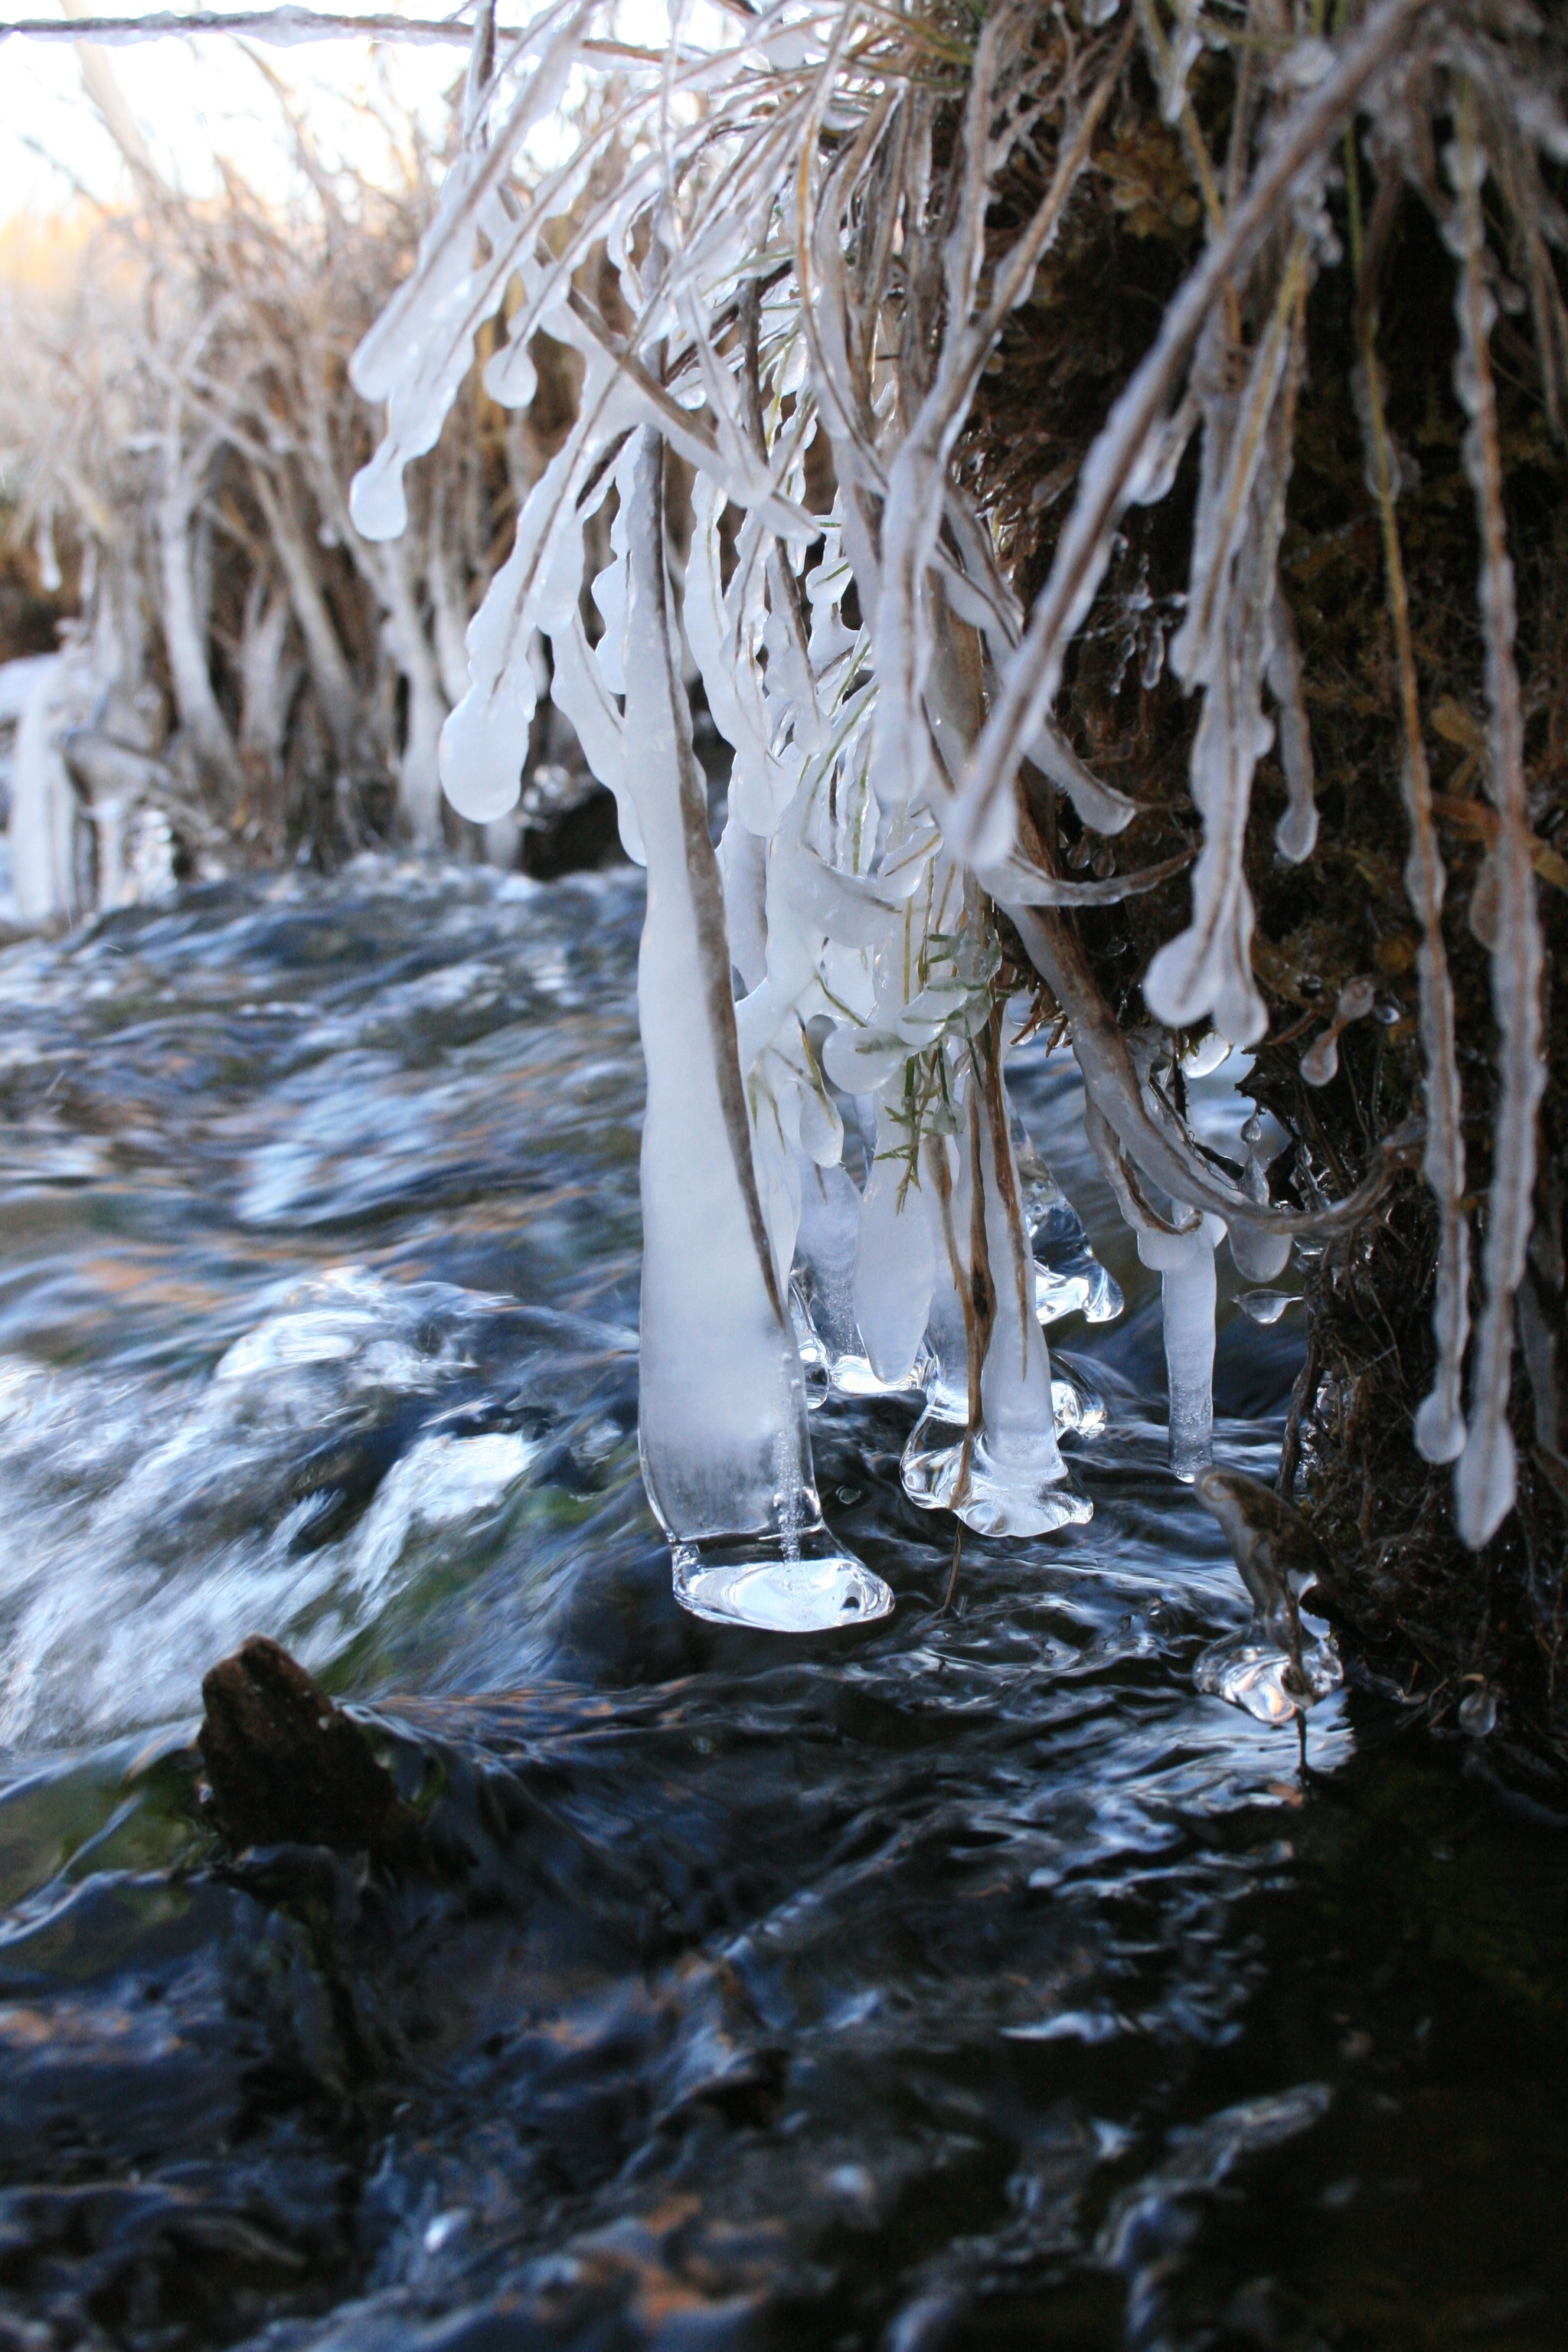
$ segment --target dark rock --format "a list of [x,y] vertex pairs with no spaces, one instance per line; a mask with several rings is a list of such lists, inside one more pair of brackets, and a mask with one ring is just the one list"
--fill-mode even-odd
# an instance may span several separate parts
[[206,1674],[203,1685],[205,1717],[197,1739],[210,1782],[212,1816],[222,1832],[237,1847],[293,1843],[369,1853],[389,1862],[407,1855],[417,1843],[418,1818],[399,1796],[390,1773],[374,1756],[362,1730],[335,1706],[306,1671],[274,1640],[254,1635]]
[[561,803],[530,814],[520,836],[519,863],[523,872],[537,880],[551,880],[570,873],[596,869],[607,864],[625,862],[619,841],[616,803],[611,793],[591,783],[576,799],[563,796]]

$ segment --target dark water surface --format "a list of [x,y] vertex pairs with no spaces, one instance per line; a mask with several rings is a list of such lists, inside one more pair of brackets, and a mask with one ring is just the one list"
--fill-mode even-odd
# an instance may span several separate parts
[[[1020,1063],[1019,1103],[1129,1297],[1121,1323],[1051,1335],[1109,1402],[1111,1427],[1075,1457],[1094,1523],[1049,1542],[967,1547],[955,1612],[941,1615],[952,1522],[910,1510],[895,1475],[912,1406],[830,1404],[814,1424],[827,1515],[898,1594],[888,1624],[809,1643],[750,1637],[681,1618],[637,1479],[635,1429],[639,1073],[631,999],[639,891],[629,875],[553,885],[365,865],[337,882],[224,886],[0,958],[0,2343],[6,2347],[268,2345],[718,2352],[727,2347],[1551,2347],[1568,2346],[1568,1843],[1477,1777],[1485,1743],[1436,1743],[1387,1700],[1352,1691],[1317,1711],[1304,1783],[1293,1740],[1192,1692],[1194,1656],[1245,1613],[1214,1525],[1163,1472],[1155,1300],[1072,1139],[1070,1070]],[[314,1848],[274,1848],[226,1864],[201,1822],[191,1747],[203,1670],[256,1629],[283,1639],[334,1692],[364,1702],[438,1860],[401,1883]],[[1277,1449],[1297,1317],[1261,1331],[1227,1308],[1220,1345],[1221,1453],[1266,1475]],[[1223,1071],[1208,1086],[1215,1119],[1240,1118]]]

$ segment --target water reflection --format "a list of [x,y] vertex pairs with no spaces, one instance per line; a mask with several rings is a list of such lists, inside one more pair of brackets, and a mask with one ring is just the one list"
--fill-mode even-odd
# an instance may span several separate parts
[[[952,1521],[911,1507],[898,1481],[916,1400],[830,1397],[813,1422],[827,1517],[898,1598],[886,1623],[789,1645],[682,1617],[636,1471],[636,877],[533,887],[366,865],[340,883],[231,886],[3,958],[5,1236],[0,1271],[0,2326],[30,2344],[526,2347],[1479,2344],[1546,2347],[1568,2275],[1544,2212],[1563,2178],[1564,1853],[1366,1697],[1336,1694],[1313,1711],[1306,1782],[1294,1740],[1194,1691],[1194,1662],[1250,1616],[1215,1524],[1167,1475],[1153,1293],[1063,1111],[1075,1082],[1061,1058],[1018,1057],[1018,1103],[1129,1304],[1120,1323],[1054,1322],[1061,1370],[1107,1404],[1105,1431],[1069,1452],[1095,1520],[1038,1544],[967,1541],[951,1607]],[[219,1863],[188,1744],[203,1669],[259,1627],[356,1696],[426,1831],[426,1863],[399,1881],[299,1846]],[[1232,1466],[1268,1475],[1300,1339],[1224,1309],[1217,1441]],[[1193,1087],[1215,1130],[1240,1118],[1228,1064]]]

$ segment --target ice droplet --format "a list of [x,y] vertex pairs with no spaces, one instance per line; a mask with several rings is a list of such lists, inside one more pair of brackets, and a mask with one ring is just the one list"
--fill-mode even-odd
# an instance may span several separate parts
[[1288,1308],[1298,1302],[1293,1295],[1263,1289],[1255,1289],[1237,1294],[1237,1305],[1256,1324],[1268,1327],[1277,1323]]
[[1285,1723],[1338,1687],[1343,1679],[1342,1665],[1331,1634],[1302,1650],[1300,1681],[1287,1652],[1249,1633],[1214,1644],[1200,1656],[1194,1670],[1194,1687],[1204,1695],[1220,1697],[1264,1723]]

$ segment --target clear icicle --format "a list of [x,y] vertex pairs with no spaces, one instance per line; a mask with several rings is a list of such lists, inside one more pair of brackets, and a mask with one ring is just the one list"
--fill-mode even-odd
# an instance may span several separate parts
[[999,1068],[985,1082],[978,1072],[972,1077],[970,1097],[971,1159],[967,1208],[976,1242],[982,1229],[994,1297],[994,1321],[981,1370],[983,1427],[974,1445],[968,1496],[955,1506],[959,1515],[977,1534],[1036,1535],[1089,1519],[1093,1506],[1072,1490],[1058,1448],[1049,1353],[1035,1309],[1033,1258],[1022,1223],[1003,1076]]
[[707,829],[706,789],[690,748],[689,711],[670,633],[662,523],[663,446],[655,435],[641,431],[632,475],[626,667],[627,723],[639,750],[634,783],[647,858],[647,902],[637,995],[648,1086],[641,1158],[644,1228],[639,1439],[649,1498],[672,1543],[678,1596],[696,1613],[795,1630],[865,1621],[891,1606],[887,1589],[826,1534],[814,1486],[804,1380],[786,1304],[779,1296],[756,1190],[735,1042],[721,892]]
[[862,1196],[842,1165],[808,1165],[801,1168],[802,1206],[796,1245],[798,1277],[815,1331],[822,1346],[830,1381],[844,1393],[858,1392],[858,1370],[865,1361],[855,1315],[854,1284]]
[[959,1234],[956,1208],[959,1143],[941,1136],[927,1137],[922,1152],[923,1205],[931,1231],[933,1255],[933,1282],[927,1337],[929,1353],[923,1410],[906,1444],[900,1464],[900,1479],[908,1498],[922,1509],[948,1508],[967,1483],[968,1459],[973,1448],[971,1429],[971,1366],[973,1305],[966,1312],[965,1298],[972,1289],[968,1258]]
[[[1172,1234],[1146,1224],[1137,1233],[1141,1262],[1161,1274],[1163,1335],[1169,1389],[1168,1451],[1171,1472],[1183,1483],[1191,1484],[1212,1458],[1213,1416],[1212,1380],[1215,1341],[1216,1280],[1214,1252],[1225,1230],[1217,1219],[1205,1215],[1189,1230]],[[1184,1204],[1172,1203],[1174,1215],[1185,1214]]]
[[1466,468],[1475,492],[1481,551],[1479,601],[1486,655],[1488,781],[1500,823],[1489,856],[1496,880],[1498,919],[1490,960],[1492,1001],[1498,1025],[1500,1087],[1492,1139],[1493,1160],[1483,1253],[1486,1299],[1477,1335],[1468,1432],[1456,1475],[1457,1516],[1461,1536],[1474,1549],[1488,1541],[1513,1505],[1516,1484],[1515,1449],[1508,1419],[1516,1290],[1522,1276],[1532,1219],[1539,1103],[1546,1083],[1542,1045],[1542,942],[1531,863],[1531,830],[1526,799],[1523,715],[1513,651],[1516,622],[1513,574],[1507,546],[1498,420],[1489,352],[1494,304],[1485,283],[1480,188],[1485,164],[1474,136],[1474,100],[1467,86],[1460,94],[1460,135],[1447,160],[1458,194],[1453,236],[1462,257],[1456,303],[1460,332],[1455,384],[1471,421],[1463,444]]
[[1279,856],[1289,863],[1300,863],[1310,857],[1318,836],[1318,815],[1314,794],[1314,767],[1310,730],[1306,714],[1300,649],[1290,609],[1277,583],[1269,612],[1267,634],[1266,675],[1279,711],[1278,731],[1279,754],[1289,793],[1288,807],[1275,828],[1275,841]]

